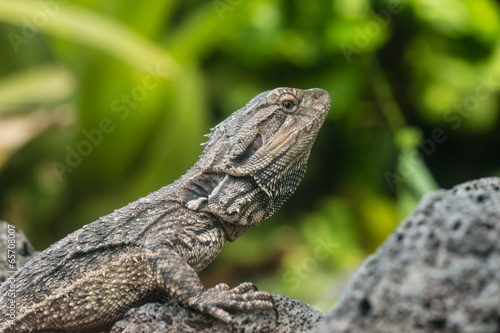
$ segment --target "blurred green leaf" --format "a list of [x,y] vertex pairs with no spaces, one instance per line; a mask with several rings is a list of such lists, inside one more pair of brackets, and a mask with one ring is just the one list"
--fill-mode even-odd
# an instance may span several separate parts
[[[32,33],[20,35],[12,33],[7,36],[12,43],[27,43],[38,30],[79,43],[106,53],[141,71],[146,72],[148,67],[160,66],[165,70],[164,76],[173,79],[179,74],[180,67],[165,51],[140,36],[130,29],[111,18],[100,15],[93,11],[68,4],[63,5],[52,1],[53,8],[48,9],[43,7],[44,2],[25,0],[2,0],[0,4],[0,21],[6,22],[20,26],[27,30],[31,29]],[[43,19],[43,23],[37,23],[38,19]]]
[[54,103],[63,101],[67,99],[74,93],[76,86],[75,77],[68,69],[61,66],[53,65],[48,65],[28,69],[19,73],[13,74],[0,80],[0,114],[4,112],[32,105]]

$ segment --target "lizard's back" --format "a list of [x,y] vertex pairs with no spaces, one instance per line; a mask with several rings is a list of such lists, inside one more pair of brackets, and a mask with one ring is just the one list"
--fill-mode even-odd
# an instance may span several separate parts
[[[136,305],[145,302],[160,291],[146,268],[142,258],[143,246],[147,237],[159,228],[169,228],[173,222],[169,220],[169,213],[181,207],[170,201],[160,200],[164,208],[160,211],[156,210],[159,203],[155,198],[168,196],[169,188],[166,187],[87,225],[55,243],[25,265],[10,278],[15,284],[15,312],[14,326],[10,327],[11,332],[29,332],[34,328],[55,327],[61,324],[83,328],[92,314],[92,299],[118,315]],[[3,299],[0,303],[0,330],[8,321],[6,303]],[[59,309],[60,316],[46,317],[44,312],[48,306]],[[80,314],[69,322],[63,315],[71,310]],[[3,298],[7,297],[10,285],[3,283],[0,294]],[[110,320],[107,317],[103,324]],[[108,282],[109,286],[102,286]]]

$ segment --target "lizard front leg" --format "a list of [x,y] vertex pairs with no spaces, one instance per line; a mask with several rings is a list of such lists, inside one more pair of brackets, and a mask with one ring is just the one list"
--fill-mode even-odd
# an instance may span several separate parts
[[271,295],[265,292],[261,292],[251,283],[243,283],[232,289],[226,284],[222,283],[212,288],[205,289],[195,270],[190,266],[185,258],[189,257],[189,253],[184,252],[184,257],[180,253],[182,248],[187,251],[195,245],[202,246],[203,242],[190,238],[190,244],[186,244],[178,234],[168,233],[155,238],[147,242],[144,248],[143,258],[157,283],[162,288],[171,296],[182,304],[193,308],[199,311],[210,315],[232,325],[233,320],[228,310],[244,311],[257,310],[271,310],[276,312]]

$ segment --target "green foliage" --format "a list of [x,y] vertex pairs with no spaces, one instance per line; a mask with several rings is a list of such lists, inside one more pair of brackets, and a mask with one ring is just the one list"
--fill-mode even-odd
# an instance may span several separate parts
[[338,299],[339,291],[361,260],[374,251],[424,194],[439,187],[448,187],[469,179],[500,174],[498,92],[500,88],[500,7],[494,0],[328,0],[166,1],[2,0],[0,8],[0,217],[24,229],[40,250],[79,227],[175,180],[197,160],[205,132],[261,91],[280,86],[325,88],[332,96],[332,108],[311,155],[307,176],[292,199],[273,217],[226,247],[216,261],[202,275],[207,286],[223,281],[233,285],[246,279],[255,282],[260,288],[305,299],[324,311]]

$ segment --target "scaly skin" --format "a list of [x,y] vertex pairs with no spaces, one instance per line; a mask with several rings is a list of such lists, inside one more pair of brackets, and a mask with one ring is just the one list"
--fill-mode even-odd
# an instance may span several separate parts
[[[303,90],[290,88],[278,88],[260,94],[213,129],[198,161],[187,173],[175,182],[83,227],[54,244],[30,261],[12,276],[15,286],[15,296],[9,293],[11,286],[7,281],[0,288],[0,332],[34,332],[43,330],[88,329],[110,324],[120,319],[129,309],[168,294],[182,304],[231,324],[232,318],[228,311],[274,310],[272,299],[268,293],[259,291],[250,283],[243,283],[231,290],[225,283],[209,289],[204,288],[197,274],[217,256],[226,240],[233,241],[248,229],[272,215],[289,197],[297,187],[304,173],[311,148],[329,110],[330,100],[328,93],[320,89]],[[11,318],[9,305],[11,300],[15,300],[15,312]]]

